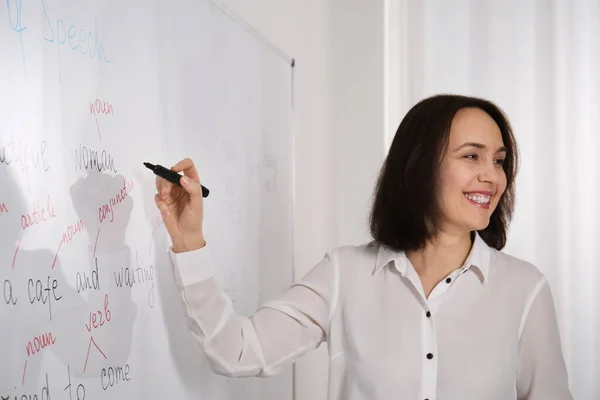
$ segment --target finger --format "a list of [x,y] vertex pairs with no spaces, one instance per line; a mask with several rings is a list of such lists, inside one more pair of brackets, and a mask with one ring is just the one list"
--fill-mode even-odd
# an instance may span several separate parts
[[176,172],[183,172],[185,176],[189,177],[192,180],[199,181],[199,176],[196,168],[193,162],[190,158],[185,158],[173,166],[171,169]]
[[163,217],[169,217],[172,215],[171,214],[167,205],[161,198],[157,193],[155,196],[155,203],[157,207],[163,215]]
[[156,186],[158,193],[161,197],[161,198],[166,199],[171,191],[173,186],[173,184],[165,179],[160,177],[156,177]]
[[194,210],[201,206],[202,202],[202,193],[201,186],[197,181],[192,180],[185,176],[184,176],[179,180],[184,190],[189,194],[190,198],[190,204]]
[[157,193],[155,196],[155,201],[156,205],[160,211],[164,223],[168,230],[170,231],[171,226],[175,223],[173,216],[168,207],[166,203],[161,198]]

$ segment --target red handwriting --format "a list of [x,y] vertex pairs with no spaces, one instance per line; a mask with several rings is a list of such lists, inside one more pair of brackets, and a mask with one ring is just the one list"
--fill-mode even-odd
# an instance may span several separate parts
[[99,122],[97,116],[96,118],[96,122],[98,135],[99,137],[99,141],[102,142],[102,138],[100,130]]
[[105,359],[107,359],[107,356],[105,354],[99,347],[96,343],[93,337],[91,337],[87,353],[84,367],[83,372],[85,373],[86,370],[89,357],[91,346],[93,343],[96,348],[101,354],[104,358]]
[[114,115],[113,109],[113,105],[105,101],[99,100],[101,99],[97,99],[89,103],[90,114],[95,115],[96,119],[97,130],[100,142],[102,142],[102,138],[98,119],[97,115]]
[[82,220],[78,220],[75,224],[68,226],[67,230],[63,233],[62,240],[62,242],[66,244],[70,242],[77,233],[83,231],[83,228],[84,229]]
[[[29,358],[42,350],[41,349],[47,347],[56,343],[56,339],[51,332],[42,335],[38,337],[36,337],[31,341],[29,341],[26,347],[26,351]],[[22,386],[24,383],[26,374],[27,366],[27,359],[25,362],[24,369],[22,377]]]
[[3,213],[9,212],[8,211],[6,204],[2,203],[0,203],[0,214]]
[[78,220],[75,224],[68,226],[67,230],[63,233],[61,241],[59,243],[57,251],[52,265],[52,269],[54,269],[60,250],[63,244],[67,244],[72,241],[72,240],[79,232],[83,231],[84,228],[82,220]]
[[63,241],[59,242],[58,248],[53,261],[52,268],[53,270],[55,267],[55,266],[58,256],[59,253],[63,242],[61,242]]
[[93,256],[94,258],[96,255],[96,251],[99,237],[100,231],[100,229],[98,229],[97,237],[96,238],[94,247]]
[[27,367],[27,361],[26,359],[25,363],[22,379],[22,385],[23,387],[24,383]]
[[51,332],[47,333],[35,338],[27,344],[26,348],[27,354],[30,357],[37,353],[42,349],[56,343],[56,339]]
[[48,194],[47,200],[46,207],[38,211],[38,210],[34,201],[33,205],[33,209],[32,213],[25,214],[21,215],[21,226],[23,230],[24,230],[32,226],[47,222],[50,219],[56,217],[55,207],[51,205],[51,199]]
[[99,208],[99,222],[101,223],[105,220],[110,217],[109,223],[114,221],[114,207],[119,204],[123,202],[128,197],[130,193],[133,189],[134,185],[133,181],[129,181],[129,182],[124,179],[123,186],[119,193],[109,199],[107,203],[103,205]]
[[114,115],[113,108],[113,106],[109,103],[105,101],[99,100],[101,99],[97,99],[94,101],[89,103],[90,113],[90,114],[95,115],[101,114],[108,115]]
[[110,322],[111,318],[111,313],[108,307],[108,295],[106,293],[104,303],[104,309],[96,312],[90,312],[89,321],[89,326],[86,322],[85,326],[89,333],[93,329],[97,329],[105,324],[105,322]]
[[[99,310],[96,312],[90,312],[89,320],[89,324],[85,324],[86,329],[91,333],[93,329],[97,329],[103,326],[106,322],[110,322],[111,318],[111,312],[108,307],[108,294],[106,294],[104,298],[104,306],[103,310]],[[91,335],[87,354],[83,371],[84,373],[86,370],[88,361],[92,343],[105,359],[107,359],[105,353],[99,348],[94,339]]]
[[13,269],[14,269],[16,261],[18,251],[19,251],[20,246],[22,239],[23,238],[20,238],[18,243],[13,257],[12,268]]

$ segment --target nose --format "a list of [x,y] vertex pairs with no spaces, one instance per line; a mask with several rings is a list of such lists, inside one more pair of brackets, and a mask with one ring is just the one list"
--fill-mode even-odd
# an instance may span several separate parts
[[483,163],[481,163],[481,167],[479,171],[478,178],[481,182],[497,183],[499,177],[499,173],[501,173],[500,168],[494,163],[494,159]]

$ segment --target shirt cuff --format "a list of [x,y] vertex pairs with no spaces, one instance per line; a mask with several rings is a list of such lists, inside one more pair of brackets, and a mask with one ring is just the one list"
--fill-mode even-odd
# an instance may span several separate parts
[[205,245],[204,247],[193,251],[174,253],[170,247],[169,250],[169,255],[174,267],[174,271],[178,276],[178,281],[182,286],[186,286],[212,278],[214,275],[214,270],[210,261],[209,249]]

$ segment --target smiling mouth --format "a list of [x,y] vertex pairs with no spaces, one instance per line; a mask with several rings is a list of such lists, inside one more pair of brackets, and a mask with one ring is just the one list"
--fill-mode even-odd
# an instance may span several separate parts
[[475,205],[479,207],[487,209],[490,207],[491,195],[478,193],[464,193],[465,198],[470,202]]

